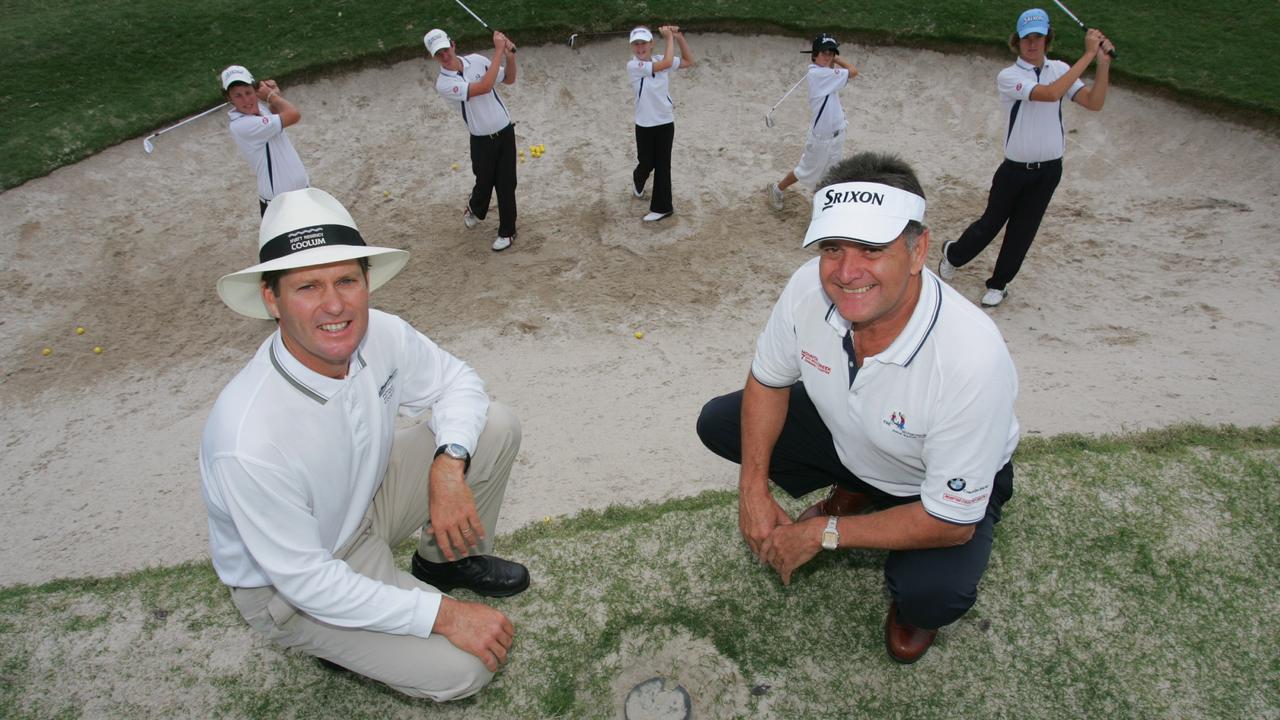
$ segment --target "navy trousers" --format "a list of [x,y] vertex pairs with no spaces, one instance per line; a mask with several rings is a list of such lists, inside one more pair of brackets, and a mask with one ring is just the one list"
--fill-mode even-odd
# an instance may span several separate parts
[[[920,628],[935,629],[958,620],[976,601],[978,585],[989,561],[995,523],[999,522],[1001,507],[1012,495],[1013,470],[1011,461],[997,472],[992,496],[983,519],[976,525],[973,537],[964,546],[889,552],[883,573],[891,596],[897,601],[901,618]],[[840,462],[830,433],[800,382],[791,387],[788,415],[770,460],[770,479],[794,498],[835,484],[849,491],[868,493],[879,509],[919,501],[919,496],[896,497],[863,482]],[[741,438],[740,423],[742,390],[712,399],[703,408],[696,424],[700,440],[713,452],[733,462],[741,463]]]
[[517,186],[514,126],[509,124],[506,128],[492,135],[470,137],[470,151],[475,182],[469,201],[469,206],[474,216],[481,220],[485,219],[493,193],[496,188],[499,217],[498,236],[510,238],[515,237],[517,212],[515,192]]
[[671,181],[671,160],[674,137],[674,122],[651,127],[635,126],[637,151],[637,164],[633,171],[633,182],[636,190],[642,190],[652,172],[654,180],[649,211],[665,214],[673,212]]
[[981,217],[967,228],[958,239],[945,249],[948,262],[957,267],[962,267],[983,251],[1007,223],[1005,234],[992,275],[985,283],[988,288],[1002,290],[1014,279],[1030,248],[1062,174],[1062,163],[1060,159],[1037,164],[1033,167],[1007,160],[999,166],[993,178],[987,205]]

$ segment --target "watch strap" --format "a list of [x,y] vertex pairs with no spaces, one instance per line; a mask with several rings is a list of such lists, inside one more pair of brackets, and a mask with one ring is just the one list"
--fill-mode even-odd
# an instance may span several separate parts
[[829,550],[833,550],[838,549],[839,543],[838,519],[837,516],[829,516],[827,524],[822,534],[822,548]]
[[[433,456],[433,460],[440,455],[447,453],[451,458],[464,460],[464,475],[469,469],[471,458],[470,453],[460,445],[456,443],[447,443],[439,446],[436,450]],[[450,447],[461,449],[462,457],[458,457],[455,453],[449,451]]]

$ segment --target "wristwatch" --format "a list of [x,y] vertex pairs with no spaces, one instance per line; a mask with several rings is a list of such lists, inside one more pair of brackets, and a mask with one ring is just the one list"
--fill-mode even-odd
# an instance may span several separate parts
[[834,516],[830,516],[825,529],[822,534],[822,539],[821,544],[824,549],[829,550],[835,550],[838,548],[840,536],[837,526],[838,517]]
[[437,457],[442,454],[446,454],[450,457],[464,462],[464,473],[469,469],[470,459],[470,454],[464,446],[456,443],[448,443],[439,446],[436,450],[433,457]]

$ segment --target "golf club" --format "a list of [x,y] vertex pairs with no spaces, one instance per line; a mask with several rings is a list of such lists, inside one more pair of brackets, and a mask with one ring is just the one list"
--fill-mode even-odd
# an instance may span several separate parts
[[187,118],[175,124],[160,130],[144,138],[144,149],[147,154],[151,154],[154,150],[153,139],[161,135],[204,116],[228,106],[229,102],[225,102],[198,114]]
[[[1054,0],[1055,3],[1071,20],[1075,21],[1082,30],[1087,32],[1088,27],[1061,2],[1058,0]],[[1107,51],[1107,54],[1114,59],[1118,56],[1113,48]]]
[[573,33],[570,37],[568,43],[571,49],[577,49],[579,42],[579,38],[619,35],[626,35],[631,32],[628,30],[622,30],[618,31],[585,32],[577,33]]
[[766,126],[770,128],[774,127],[773,113],[780,104],[804,81],[807,75],[801,77],[774,105],[766,115],[765,120]]
[[[455,0],[456,3],[477,21],[487,30],[494,32],[493,28],[489,25],[460,0]],[[513,49],[513,53],[517,50]]]

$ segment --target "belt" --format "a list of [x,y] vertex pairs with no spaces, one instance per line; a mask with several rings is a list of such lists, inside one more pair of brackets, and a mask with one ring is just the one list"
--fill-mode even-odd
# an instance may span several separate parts
[[491,139],[497,139],[513,127],[514,123],[510,123],[510,124],[497,132],[489,134],[483,134],[477,135],[474,137],[479,137]]
[[1061,158],[1051,160],[1034,162],[1022,162],[1005,159],[1005,164],[1021,169],[1030,170],[1036,170],[1044,168],[1051,168],[1061,164]]

